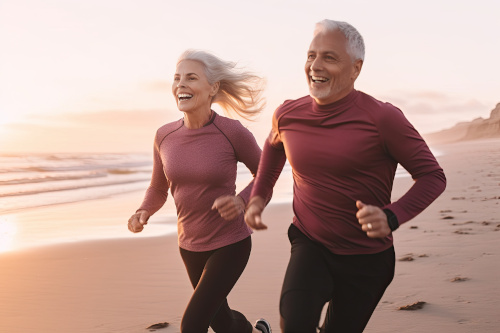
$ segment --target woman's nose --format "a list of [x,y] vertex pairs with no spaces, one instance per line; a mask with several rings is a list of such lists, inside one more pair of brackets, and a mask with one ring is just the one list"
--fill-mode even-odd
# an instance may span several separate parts
[[180,79],[177,84],[177,87],[184,87],[185,85],[185,81],[182,79]]

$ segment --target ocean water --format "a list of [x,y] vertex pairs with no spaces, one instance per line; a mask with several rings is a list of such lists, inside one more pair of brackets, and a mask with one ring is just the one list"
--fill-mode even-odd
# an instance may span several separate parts
[[[148,154],[45,154],[27,155],[5,154],[0,156],[0,214],[36,207],[95,199],[136,191],[145,191],[149,183],[152,170],[152,157]],[[237,188],[240,189],[252,179],[249,171],[243,164],[238,164]],[[284,201],[291,200],[291,191],[279,191],[275,193],[277,201]],[[291,168],[286,164],[283,173],[282,179],[291,175]]]
[[[148,232],[134,235],[127,230],[126,221],[138,206],[149,184],[152,170],[152,156],[148,154],[0,154],[0,252],[8,251],[44,245],[78,241],[115,238],[153,236],[176,233],[176,213],[173,198],[169,197],[164,207],[151,218],[147,226]],[[274,194],[274,202],[292,201],[291,169],[286,165]],[[243,164],[238,164],[237,191],[242,189],[252,180],[252,175]],[[82,214],[81,209],[65,204],[78,202],[93,200],[90,206],[95,208],[95,212],[90,211]],[[135,201],[123,196],[128,193],[133,194]],[[28,214],[29,218],[19,218],[19,214]]]
[[16,210],[91,199],[95,199],[121,193],[140,190],[145,188],[149,181],[152,168],[150,155],[144,154],[61,154],[12,155],[0,155],[0,214]]
[[[0,252],[42,245],[59,243],[100,239],[153,236],[176,233],[176,217],[175,206],[170,196],[165,207],[152,217],[148,226],[148,233],[142,233],[138,236],[131,233],[126,229],[126,221],[139,205],[143,195],[149,184],[152,170],[152,156],[148,154],[0,154]],[[292,202],[293,194],[293,183],[291,166],[287,162],[274,189],[272,203]],[[70,206],[61,204],[82,202],[93,199],[92,205],[97,211],[106,212],[108,204],[113,215],[86,213],[82,216],[75,216]],[[252,180],[252,175],[243,164],[238,164],[237,191],[242,189]],[[133,192],[138,202],[121,201],[122,195]],[[34,212],[35,218],[19,219],[15,215],[24,212]],[[398,168],[396,177],[409,176],[404,169]],[[52,211],[65,215],[53,219]],[[117,198],[113,201],[98,200],[105,198]],[[57,209],[52,209],[53,205],[58,205]]]
[[[152,170],[152,157],[148,154],[11,154],[0,154],[0,214],[31,208],[107,197],[134,191],[145,191],[149,183]],[[273,202],[290,202],[292,198],[292,173],[290,165],[286,163],[273,195]],[[238,166],[237,189],[241,189],[250,181],[252,176],[247,168],[241,162]],[[399,166],[395,177],[408,176],[407,172]]]

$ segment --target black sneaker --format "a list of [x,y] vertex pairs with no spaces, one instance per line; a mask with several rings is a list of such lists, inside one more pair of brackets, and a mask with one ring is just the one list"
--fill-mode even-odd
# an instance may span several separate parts
[[268,321],[262,318],[258,320],[257,320],[255,324],[255,328],[263,332],[264,333],[272,333],[271,327]]

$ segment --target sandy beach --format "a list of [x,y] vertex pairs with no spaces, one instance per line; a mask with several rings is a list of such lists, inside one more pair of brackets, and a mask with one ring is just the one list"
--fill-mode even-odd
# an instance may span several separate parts
[[[500,278],[500,139],[456,143],[433,147],[442,153],[438,159],[448,178],[447,189],[426,211],[395,232],[395,244],[397,260],[395,277],[364,332],[370,333],[401,332],[451,332],[455,333],[496,332],[499,326]],[[122,333],[149,332],[147,328],[154,323],[169,322],[169,326],[156,332],[177,332],[183,311],[192,291],[178,250],[176,236],[147,237],[146,229],[140,237],[100,240],[39,247],[0,254],[0,333],[63,333],[71,332]],[[290,249],[286,232],[293,215],[290,203],[270,204],[263,215],[269,230],[254,233],[252,254],[248,266],[229,297],[230,306],[244,313],[252,323],[262,316],[269,320],[275,332],[279,332],[279,293]],[[18,213],[16,219],[35,218],[68,219],[78,215],[82,223],[96,215],[123,220],[124,231],[129,213],[135,210],[142,193],[131,193],[118,200],[109,198],[48,207]],[[393,201],[402,195],[413,182],[408,178],[398,178],[395,185]],[[412,311],[398,309],[418,302],[425,302],[421,308]]]

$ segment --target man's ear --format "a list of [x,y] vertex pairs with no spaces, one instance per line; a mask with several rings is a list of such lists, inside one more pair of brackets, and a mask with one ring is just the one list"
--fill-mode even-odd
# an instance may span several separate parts
[[352,77],[353,81],[355,81],[359,75],[361,71],[363,63],[363,60],[359,59],[353,63],[353,70]]

